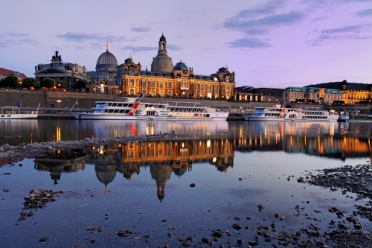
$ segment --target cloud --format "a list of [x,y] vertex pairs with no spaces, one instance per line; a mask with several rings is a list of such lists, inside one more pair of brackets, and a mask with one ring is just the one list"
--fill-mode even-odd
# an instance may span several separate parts
[[174,45],[169,45],[168,43],[167,48],[168,50],[177,51],[179,51],[183,49],[184,48]]
[[236,16],[236,18],[253,18],[257,16],[264,15],[272,13],[279,8],[283,6],[286,1],[284,0],[275,0],[267,3],[258,8],[248,9],[240,11]]
[[372,16],[372,9],[366,9],[364,10],[363,10],[356,12],[356,15],[359,16],[364,17],[368,16]]
[[0,45],[1,47],[5,47],[18,46],[18,45],[23,46],[28,45],[32,45],[36,46],[41,44],[41,42],[32,38],[29,34],[23,33],[5,33],[1,35],[0,36]]
[[236,17],[231,18],[224,22],[224,27],[230,29],[242,31],[248,34],[263,34],[269,32],[269,28],[296,23],[301,20],[305,16],[301,12],[295,11],[291,11],[283,14],[271,15],[267,16],[257,19],[243,18],[235,16]]
[[150,28],[142,26],[137,26],[139,27],[133,27],[132,26],[131,31],[136,32],[142,33],[143,32],[149,32],[150,30]]
[[369,32],[372,28],[372,24],[365,24],[361,25],[354,25],[331,29],[326,29],[321,31],[319,36],[317,39],[309,41],[307,43],[314,46],[321,45],[332,42],[340,40],[361,40],[372,39],[372,37],[368,35],[362,35],[365,33]]
[[75,33],[70,32],[56,36],[59,38],[65,39],[66,40],[79,42],[86,41],[107,41],[112,43],[117,42],[121,42],[126,40],[126,37],[124,36],[103,35],[94,33],[90,34],[84,33]]
[[257,39],[245,38],[241,39],[238,39],[228,43],[231,48],[263,48],[272,46],[268,43],[268,42]]

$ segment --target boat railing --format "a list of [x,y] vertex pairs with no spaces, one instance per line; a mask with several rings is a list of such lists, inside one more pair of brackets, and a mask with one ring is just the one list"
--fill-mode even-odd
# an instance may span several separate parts
[[184,106],[197,107],[201,107],[202,105],[198,102],[192,102],[176,101],[160,101],[160,103],[165,104],[167,104],[173,106]]

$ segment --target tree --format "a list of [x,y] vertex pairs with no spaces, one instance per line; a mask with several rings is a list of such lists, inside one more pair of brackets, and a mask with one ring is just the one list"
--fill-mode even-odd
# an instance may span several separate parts
[[24,88],[31,88],[31,87],[35,88],[39,88],[40,86],[39,82],[34,78],[25,78],[24,80],[23,78],[22,84]]
[[77,90],[81,91],[81,89],[86,88],[87,83],[85,83],[87,82],[83,80],[79,80],[73,84],[72,87],[75,89],[79,89]]
[[15,76],[8,76],[2,80],[2,85],[0,86],[4,87],[15,88],[18,86],[18,78]]
[[49,78],[45,78],[41,80],[40,83],[40,87],[51,88],[54,86],[55,82],[53,79]]

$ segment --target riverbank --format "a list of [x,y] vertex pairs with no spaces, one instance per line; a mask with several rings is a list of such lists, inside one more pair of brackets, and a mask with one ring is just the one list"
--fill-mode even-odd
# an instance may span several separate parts
[[[302,212],[302,207],[311,204],[312,198],[305,202],[297,202],[297,206],[293,210],[293,214],[303,222],[302,227],[296,230],[285,228],[284,223],[287,216],[279,212],[274,214],[268,212],[264,218],[256,223],[253,216],[248,216],[244,219],[236,216],[230,216],[234,223],[229,226],[222,225],[213,227],[209,230],[210,236],[196,233],[192,236],[182,232],[181,226],[175,228],[179,231],[178,245],[186,247],[209,245],[224,243],[239,247],[254,246],[273,246],[316,247],[368,247],[372,241],[371,226],[361,224],[361,219],[366,219],[371,222],[372,186],[371,164],[355,166],[350,166],[306,172],[305,176],[296,178],[297,183],[304,186],[313,185],[327,189],[334,192],[339,191],[347,198],[355,198],[355,208],[347,211],[340,206],[335,205],[328,208],[328,213],[322,212],[315,207],[311,210],[314,215],[309,215]],[[187,134],[165,133],[161,135],[150,135],[110,138],[102,138],[55,142],[47,142],[28,144],[21,144],[17,146],[1,145],[0,150],[0,159],[3,163],[13,164],[27,158],[41,157],[59,150],[80,149],[116,143],[183,139],[194,138]],[[136,222],[126,229],[116,229],[116,237],[120,239],[131,239],[143,232],[136,228]],[[91,226],[86,227],[87,231],[97,236],[97,232],[103,231],[104,223],[98,223],[97,227]],[[269,207],[263,199],[263,204],[257,204],[257,213],[266,212]],[[170,247],[176,244],[171,234],[168,238],[164,237],[163,243]],[[20,218],[27,219],[32,213],[26,210]],[[322,229],[319,224],[325,221],[329,221],[327,229]],[[44,236],[38,238],[43,243],[53,238]],[[247,233],[255,232],[255,238],[247,240]],[[55,194],[41,189],[36,191],[48,194],[53,198]],[[145,237],[151,244],[152,236]],[[242,177],[238,180],[244,182],[246,178]],[[286,180],[291,181],[290,174]],[[91,241],[95,242],[96,238],[92,237]],[[67,191],[66,196],[72,197]],[[196,186],[190,184],[191,189]],[[30,194],[35,195],[33,189]],[[45,200],[45,196],[39,199]],[[250,226],[249,230],[245,225]]]

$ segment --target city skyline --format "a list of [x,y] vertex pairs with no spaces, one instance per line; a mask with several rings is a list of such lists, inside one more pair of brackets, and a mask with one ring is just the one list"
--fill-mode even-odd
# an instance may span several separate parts
[[285,0],[263,1],[200,1],[192,0],[184,3],[164,0],[154,2],[140,1],[133,2],[115,1],[106,2],[94,0],[63,1],[63,5],[56,1],[45,1],[31,2],[24,0],[16,0],[3,3],[4,10],[0,17],[0,21],[8,24],[0,26],[0,67],[25,73],[29,77],[34,77],[35,66],[42,63],[48,64],[56,50],[61,54],[63,62],[76,63],[86,67],[89,72],[94,70],[98,58],[106,49],[106,42],[109,42],[109,51],[114,54],[120,65],[129,57],[133,57],[135,63],[141,63],[143,69],[150,69],[152,60],[157,54],[159,38],[163,33],[167,40],[168,55],[172,58],[174,65],[181,60],[198,75],[209,75],[214,73],[221,67],[227,67],[236,74],[236,86],[250,85],[254,87],[280,88],[346,80],[349,82],[372,83],[371,59],[372,55],[372,0],[303,0],[299,1]]

